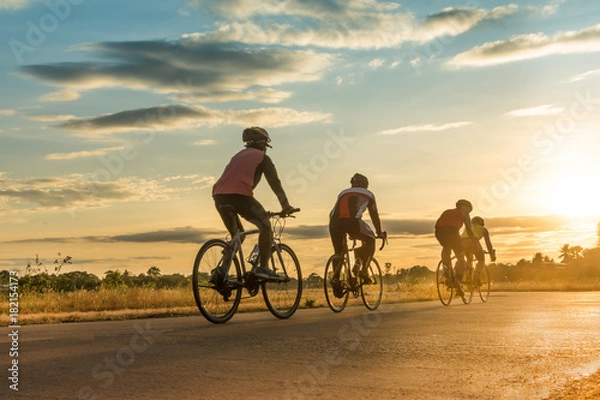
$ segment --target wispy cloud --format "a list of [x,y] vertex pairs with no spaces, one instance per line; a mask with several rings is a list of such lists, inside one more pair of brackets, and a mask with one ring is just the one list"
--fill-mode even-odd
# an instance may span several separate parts
[[517,36],[506,40],[489,42],[457,55],[447,63],[451,67],[480,67],[537,58],[557,54],[589,53],[600,51],[600,24],[577,31],[559,32],[552,36],[548,36],[542,33],[537,33]]
[[562,113],[564,110],[564,108],[551,105],[551,104],[544,105],[532,107],[513,110],[504,114],[512,117],[519,117],[540,116],[558,114]]
[[73,101],[77,100],[82,96],[77,91],[69,90],[62,90],[46,94],[40,97],[40,101],[56,102],[60,102]]
[[193,145],[200,146],[208,146],[216,144],[216,141],[211,139],[203,139],[201,140],[200,140],[193,142]]
[[[189,182],[198,181],[206,182],[206,178],[197,175],[186,177],[187,184],[175,184],[163,178],[147,179],[132,177],[117,178],[109,182],[98,180],[94,174],[72,174],[65,176],[45,178],[11,179],[4,175],[0,176],[0,203],[3,209],[15,211],[26,209],[30,212],[43,210],[64,209],[81,209],[106,207],[118,202],[136,202],[159,201],[171,199],[179,192],[188,190]],[[195,184],[196,189],[201,189],[203,185]]]
[[519,12],[519,6],[512,4],[505,6],[500,6],[490,10],[471,8],[457,8],[449,7],[436,14],[430,15],[424,23],[416,29],[414,36],[414,40],[422,43],[430,41],[439,37],[448,36],[456,36],[468,31],[483,21],[500,19]]
[[65,153],[54,153],[48,154],[45,158],[48,160],[67,160],[84,158],[91,157],[99,157],[115,151],[123,150],[122,145],[117,147],[111,147],[103,148],[92,150],[84,150],[75,152]]
[[15,115],[16,113],[16,111],[12,109],[0,109],[0,116],[8,116]]
[[336,56],[312,51],[277,48],[264,48],[250,49],[234,43],[220,43],[208,42],[189,34],[176,41],[114,42],[82,45],[77,49],[91,52],[99,57],[98,61],[80,62],[70,62],[22,66],[19,70],[22,76],[36,78],[62,88],[61,95],[54,95],[55,99],[64,98],[70,93],[110,87],[124,87],[134,90],[151,91],[176,97],[180,101],[226,101],[251,99],[272,103],[288,98],[290,93],[273,89],[280,84],[317,81],[332,64]]
[[0,11],[6,10],[13,11],[27,8],[36,3],[37,2],[42,2],[42,0],[0,0]]
[[377,132],[377,134],[382,135],[393,135],[403,133],[428,132],[435,132],[442,131],[459,128],[465,126],[472,124],[474,122],[468,121],[461,121],[457,122],[441,124],[442,125],[430,124],[412,125],[396,128],[384,130]]
[[570,83],[579,81],[584,80],[589,78],[600,74],[600,69],[595,69],[593,70],[587,71],[583,73],[578,74],[572,77],[565,80],[565,82]]
[[98,134],[144,130],[166,131],[176,129],[185,129],[204,125],[209,126],[229,123],[243,126],[252,125],[262,125],[275,127],[316,122],[331,122],[331,114],[317,112],[299,111],[287,108],[266,108],[242,110],[212,110],[198,106],[171,105],[124,111],[95,117],[83,118],[74,118],[55,126],[59,128],[76,132],[78,136],[90,137]]
[[[214,32],[196,34],[210,41],[227,42],[235,41],[250,44],[282,44],[288,46],[315,46],[324,48],[373,49],[396,47],[406,42],[424,43],[441,36],[456,36],[469,30],[483,21],[491,19],[499,19],[518,12],[519,8],[515,5],[502,6],[490,10],[471,8],[447,8],[438,13],[431,15],[423,22],[418,21],[414,14],[402,11],[400,5],[392,2],[331,0],[326,2],[318,0],[289,0],[285,1],[269,0],[260,2],[244,2],[237,0],[230,0],[215,2],[204,2],[195,0],[188,3],[188,10],[199,9],[205,12],[210,12],[229,22],[221,22]],[[265,19],[273,18],[277,16],[295,17],[282,22],[274,20],[264,24]],[[255,21],[253,17],[260,17],[260,22]]]

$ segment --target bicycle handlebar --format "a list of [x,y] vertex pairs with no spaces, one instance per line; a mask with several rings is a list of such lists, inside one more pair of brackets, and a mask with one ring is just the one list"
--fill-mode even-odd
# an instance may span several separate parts
[[294,208],[294,209],[287,211],[282,211],[276,212],[268,211],[267,214],[270,217],[275,217],[275,216],[283,218],[292,217],[290,218],[295,218],[292,214],[296,213],[300,211],[300,208]]
[[385,230],[381,235],[376,238],[378,238],[382,239],[382,243],[380,249],[379,247],[379,251],[383,250],[384,246],[389,243],[387,237],[387,233]]

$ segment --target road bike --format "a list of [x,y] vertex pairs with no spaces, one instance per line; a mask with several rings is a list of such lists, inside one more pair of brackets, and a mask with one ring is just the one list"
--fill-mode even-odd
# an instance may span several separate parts
[[[331,310],[337,313],[343,311],[347,304],[350,294],[356,299],[360,295],[365,306],[372,311],[377,309],[381,302],[383,291],[383,281],[381,271],[378,261],[373,257],[371,258],[368,269],[368,277],[371,282],[367,283],[359,276],[360,269],[360,265],[357,269],[355,262],[356,260],[355,253],[361,246],[357,246],[357,240],[353,238],[349,238],[354,241],[351,249],[346,246],[346,250],[343,255],[332,255],[328,260],[325,268],[324,289],[326,300]],[[382,250],[387,241],[385,234],[382,238],[382,244],[379,250]],[[348,240],[346,237],[346,244]]]
[[[472,300],[474,292],[477,291],[481,300],[487,303],[491,290],[491,283],[488,269],[485,264],[479,275],[479,282],[476,282],[475,268],[473,267],[472,262],[466,262],[466,269],[460,281],[464,294],[462,300],[464,304],[470,304]],[[436,274],[436,284],[439,299],[443,305],[448,306],[456,295],[455,272],[456,257],[453,256],[451,260],[452,266],[447,266],[440,260],[437,267]]]
[[[270,269],[277,274],[277,278],[261,278],[246,269],[246,261],[254,268],[258,262],[258,246],[256,245],[248,258],[244,257],[242,244],[247,236],[259,234],[259,229],[237,232],[230,240],[216,239],[209,240],[200,249],[193,264],[192,283],[195,301],[202,315],[211,322],[217,324],[224,323],[231,319],[239,307],[244,288],[250,297],[256,296],[261,289],[266,306],[275,317],[282,319],[290,318],[298,308],[302,293],[302,275],[299,260],[291,247],[281,242],[281,237],[287,218],[293,218],[292,214],[301,210],[295,208],[291,213],[275,212],[268,212],[273,232],[273,239],[269,264]],[[232,207],[228,212],[235,218],[238,218]]]

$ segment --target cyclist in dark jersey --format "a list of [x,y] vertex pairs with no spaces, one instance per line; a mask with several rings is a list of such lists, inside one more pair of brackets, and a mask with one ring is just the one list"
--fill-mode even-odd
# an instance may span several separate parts
[[371,258],[374,254],[376,237],[371,228],[362,218],[364,211],[368,210],[372,222],[375,228],[377,237],[386,237],[382,229],[374,194],[368,190],[368,179],[363,175],[357,173],[350,179],[351,187],[342,191],[338,196],[336,203],[330,214],[329,230],[332,243],[335,253],[341,260],[347,248],[346,235],[362,241],[362,246],[355,251],[356,259],[360,264],[355,264],[356,269],[361,268],[359,274],[365,283],[371,283],[368,274],[368,266]]
[[279,178],[275,167],[270,157],[266,154],[266,150],[271,140],[267,131],[259,127],[250,127],[243,131],[242,138],[247,146],[232,157],[221,176],[213,186],[212,193],[216,207],[227,229],[232,236],[243,229],[239,216],[258,227],[260,232],[258,237],[259,253],[259,265],[251,270],[257,277],[268,278],[280,278],[277,274],[268,268],[272,238],[272,233],[269,219],[264,208],[253,196],[253,190],[264,175],[269,185],[278,198],[284,213],[290,213],[294,208],[290,205]]
[[462,297],[464,292],[460,283],[466,267],[465,252],[461,238],[460,229],[464,226],[468,237],[474,240],[469,213],[473,210],[472,203],[466,200],[462,199],[457,201],[456,208],[445,210],[438,219],[435,225],[435,235],[438,241],[443,247],[441,254],[442,261],[444,265],[451,267],[451,255],[453,251],[457,260],[455,268],[455,280],[454,284],[457,290],[457,294]]

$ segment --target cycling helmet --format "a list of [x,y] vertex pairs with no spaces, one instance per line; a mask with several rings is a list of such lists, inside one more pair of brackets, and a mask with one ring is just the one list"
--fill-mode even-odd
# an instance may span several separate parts
[[350,182],[352,187],[360,187],[367,188],[369,184],[368,180],[369,179],[365,176],[361,174],[357,173],[351,178]]
[[242,136],[242,141],[248,144],[255,143],[265,143],[268,147],[271,140],[267,131],[259,126],[255,126],[244,129]]
[[463,206],[467,207],[467,208],[470,213],[473,209],[473,207],[472,205],[469,201],[464,199],[461,199],[457,201],[456,206],[457,208]]
[[477,225],[484,226],[485,226],[485,223],[483,218],[479,216],[476,216],[472,218],[472,223]]

